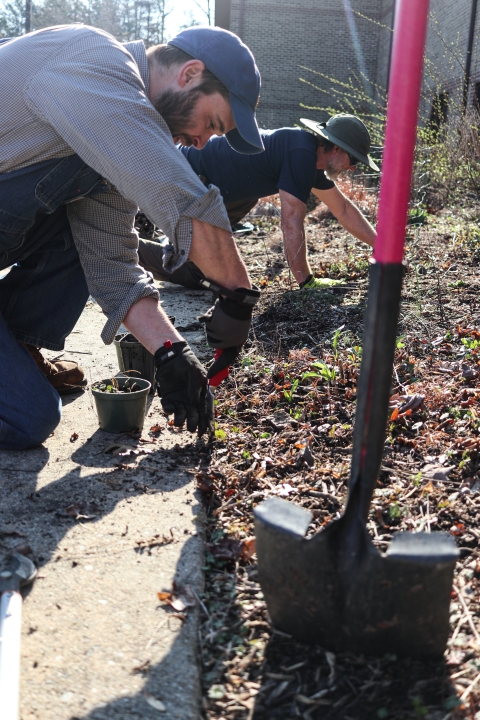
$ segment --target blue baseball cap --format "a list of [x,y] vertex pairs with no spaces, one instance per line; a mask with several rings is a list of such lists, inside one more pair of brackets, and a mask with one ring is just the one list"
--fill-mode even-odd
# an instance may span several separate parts
[[217,27],[203,27],[195,26],[182,31],[167,43],[184,51],[194,58],[202,61],[209,71],[213,73],[229,90],[231,106],[236,128],[226,133],[227,140],[233,149],[244,154],[254,154],[262,152],[264,148],[255,117],[255,112],[260,90],[260,74],[251,51],[235,34]]

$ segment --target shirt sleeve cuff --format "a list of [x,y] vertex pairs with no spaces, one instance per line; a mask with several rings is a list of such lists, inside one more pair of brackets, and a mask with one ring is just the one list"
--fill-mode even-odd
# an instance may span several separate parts
[[112,343],[119,328],[130,308],[132,306],[141,299],[145,297],[152,297],[159,300],[159,292],[153,283],[150,273],[148,273],[148,279],[142,279],[133,286],[116,309],[109,317],[102,331],[101,336],[104,343],[108,345]]
[[169,272],[176,271],[188,258],[192,240],[192,219],[194,218],[225,230],[231,235],[231,227],[223,201],[216,186],[210,185],[207,192],[199,198],[187,208],[179,219],[175,231],[175,240],[164,247],[164,268]]

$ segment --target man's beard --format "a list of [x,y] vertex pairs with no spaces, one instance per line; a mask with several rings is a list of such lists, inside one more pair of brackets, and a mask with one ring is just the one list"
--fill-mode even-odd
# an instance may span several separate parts
[[176,92],[171,89],[167,89],[157,95],[152,102],[153,105],[165,121],[168,126],[173,138],[181,138],[182,145],[192,145],[193,141],[188,132],[197,101],[203,93],[195,88],[186,92]]
[[333,182],[337,180],[339,176],[342,171],[336,168],[334,162],[328,162],[324,171],[327,178]]

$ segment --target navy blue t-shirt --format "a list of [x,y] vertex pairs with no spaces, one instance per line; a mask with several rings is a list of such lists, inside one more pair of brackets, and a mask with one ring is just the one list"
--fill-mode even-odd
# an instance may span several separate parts
[[252,155],[241,154],[232,149],[224,136],[213,136],[201,151],[191,147],[179,148],[189,162],[196,174],[205,177],[207,184],[212,184],[218,187],[225,203],[253,200],[277,193],[281,188],[306,204],[312,188],[323,190],[331,189],[336,185],[325,177],[324,170],[316,170],[317,152],[317,142],[312,134],[300,129],[292,128],[283,128],[275,130],[260,130],[265,149],[264,152]]

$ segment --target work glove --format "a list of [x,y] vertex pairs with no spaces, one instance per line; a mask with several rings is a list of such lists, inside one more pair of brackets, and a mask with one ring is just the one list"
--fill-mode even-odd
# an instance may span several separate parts
[[315,278],[311,273],[306,279],[306,280],[299,284],[300,289],[324,289],[344,284],[344,281],[327,278]]
[[207,402],[207,378],[205,370],[188,345],[184,340],[174,343],[168,342],[156,351],[154,356],[156,368],[157,391],[161,399],[163,409],[166,415],[174,414],[174,426],[181,427],[187,420],[187,431],[194,433],[197,429],[199,438],[205,433],[213,419],[213,410]]
[[[244,343],[246,342],[251,324],[253,308],[260,296],[260,290],[255,287],[250,290],[241,288],[234,292],[239,292],[239,301],[230,297],[225,298],[221,296],[217,299],[214,306],[198,319],[205,324],[207,341],[211,347],[223,350],[209,369],[207,376],[211,380],[216,374],[232,365],[238,356]],[[245,295],[253,299],[251,303],[243,303]]]
[[[220,297],[216,300],[215,305],[202,316],[198,318],[200,322],[204,322],[209,345],[214,348],[228,349],[233,348],[238,348],[237,354],[247,339],[250,328],[253,308],[260,296],[259,288],[246,289],[240,288],[234,292],[239,293],[239,300],[228,297]],[[245,295],[255,300],[251,303],[241,302]]]

